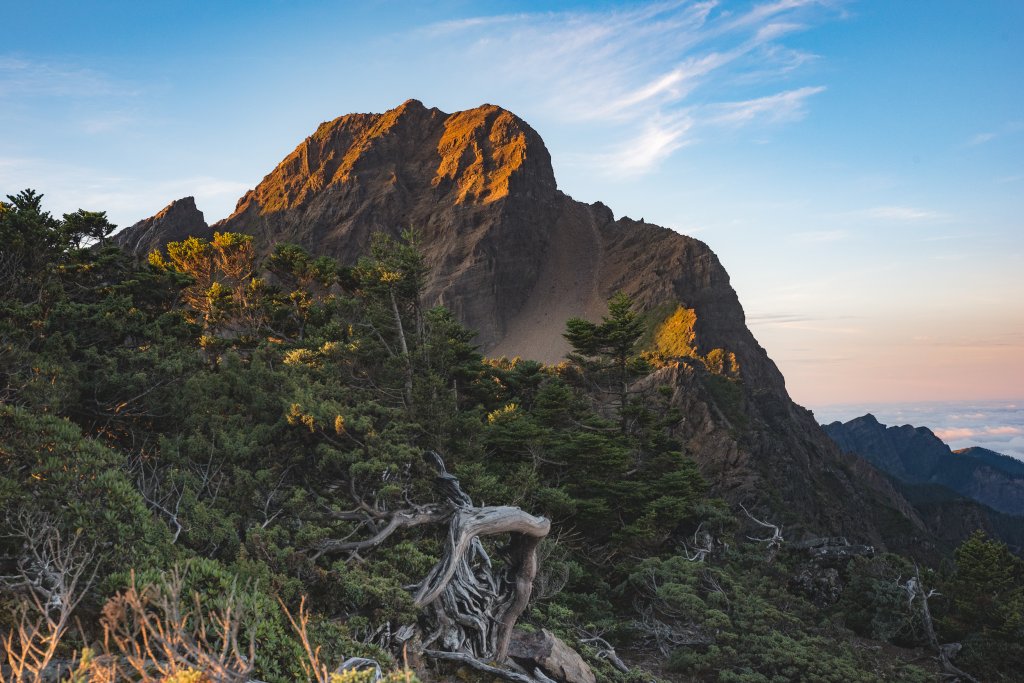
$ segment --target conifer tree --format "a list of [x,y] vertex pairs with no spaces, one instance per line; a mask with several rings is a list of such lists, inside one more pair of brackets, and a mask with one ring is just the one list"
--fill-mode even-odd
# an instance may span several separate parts
[[602,318],[601,324],[596,324],[580,318],[573,318],[567,321],[564,336],[574,349],[570,357],[591,373],[598,384],[613,387],[609,390],[617,395],[621,431],[625,432],[627,428],[626,410],[630,383],[649,371],[649,366],[639,354],[637,346],[644,329],[643,322],[633,308],[632,298],[622,292],[618,292],[608,302],[608,314]]

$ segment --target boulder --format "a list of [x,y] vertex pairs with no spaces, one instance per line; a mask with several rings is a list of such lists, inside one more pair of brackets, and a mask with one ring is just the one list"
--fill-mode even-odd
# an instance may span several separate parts
[[516,629],[513,633],[509,648],[509,656],[528,669],[538,667],[548,676],[561,683],[596,683],[595,675],[589,666],[576,651],[546,629],[532,633]]

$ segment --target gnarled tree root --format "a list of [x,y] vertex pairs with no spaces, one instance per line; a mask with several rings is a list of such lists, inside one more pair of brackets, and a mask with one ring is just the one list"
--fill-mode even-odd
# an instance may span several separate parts
[[[467,628],[478,631],[472,642],[462,637],[446,638],[449,645],[479,659],[505,660],[514,625],[528,603],[537,569],[536,547],[550,530],[550,521],[542,517],[536,517],[515,507],[498,506],[494,507],[466,507],[457,509],[450,522],[444,557],[429,573],[415,597],[417,607],[435,606],[442,631]],[[511,542],[508,549],[508,568],[504,575],[496,574],[479,540],[481,536],[511,534]]]

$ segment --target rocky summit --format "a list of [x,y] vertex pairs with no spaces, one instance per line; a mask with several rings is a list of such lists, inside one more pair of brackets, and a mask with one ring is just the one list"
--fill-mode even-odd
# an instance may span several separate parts
[[170,241],[182,240],[191,235],[200,235],[208,233],[208,227],[203,214],[196,206],[194,198],[190,196],[174,201],[152,217],[144,219],[117,234],[114,238],[115,243],[134,254],[145,256],[148,252]]
[[[549,153],[537,132],[513,113],[491,104],[450,115],[412,99],[383,114],[349,114],[322,124],[252,190],[243,195],[231,216],[208,227],[189,197],[120,233],[119,242],[139,252],[191,234],[207,237],[216,231],[250,233],[264,251],[276,243],[291,242],[350,264],[366,251],[373,232],[397,234],[410,227],[416,231],[429,269],[426,294],[429,303],[444,304],[479,335],[477,340],[485,354],[558,362],[570,348],[562,334],[569,317],[600,318],[612,294],[625,291],[647,315],[651,348],[674,360],[649,380],[675,386],[673,400],[683,416],[675,431],[718,492],[730,500],[771,503],[775,514],[798,534],[835,533],[885,545],[875,516],[895,514],[907,522],[898,544],[916,544],[926,532],[911,507],[883,476],[862,460],[841,453],[807,411],[790,401],[781,373],[746,327],[743,309],[718,258],[704,242],[646,222],[615,216],[604,203],[582,204],[558,190]],[[735,379],[738,390],[723,391],[715,376]]]
[[558,362],[569,348],[561,333],[570,316],[599,317],[610,294],[622,290],[646,309],[672,300],[694,311],[692,346],[701,353],[724,347],[735,353],[746,375],[781,392],[782,377],[746,328],[742,309],[717,256],[703,243],[667,229],[625,217],[616,220],[606,205],[579,203],[558,190],[548,152],[542,139],[525,121],[498,106],[488,105],[450,115],[412,99],[384,114],[350,114],[322,124],[253,189],[245,194],[230,217],[208,227],[188,197],[120,233],[120,243],[149,249],[190,234],[201,236],[220,230],[252,234],[264,245],[288,241],[351,263],[366,250],[371,233],[382,231],[396,235],[408,227],[418,230],[430,270],[427,297],[452,309],[474,331],[485,353]]

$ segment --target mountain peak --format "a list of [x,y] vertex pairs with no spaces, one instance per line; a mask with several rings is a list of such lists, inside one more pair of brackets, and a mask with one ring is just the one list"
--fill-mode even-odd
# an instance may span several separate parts
[[519,117],[498,106],[487,104],[473,109],[455,113],[445,120],[443,133],[436,147],[440,160],[432,183],[436,186],[451,182],[457,193],[457,203],[470,202],[489,203],[508,196],[518,175],[522,178],[521,187],[529,191],[536,189],[554,192],[556,186],[549,153],[539,135]]
[[233,215],[268,215],[305,205],[324,193],[341,195],[357,188],[373,193],[407,192],[413,194],[449,195],[455,204],[489,204],[516,192],[552,195],[556,188],[550,156],[539,135],[530,126],[507,110],[490,104],[451,114],[424,106],[420,101],[411,99],[381,114],[349,114],[324,123],[286,158],[259,185],[240,200]]
[[129,252],[141,255],[161,246],[167,242],[182,240],[193,235],[207,235],[208,227],[202,212],[197,208],[194,197],[188,196],[183,198],[173,201],[153,216],[142,220],[115,235],[113,241]]

